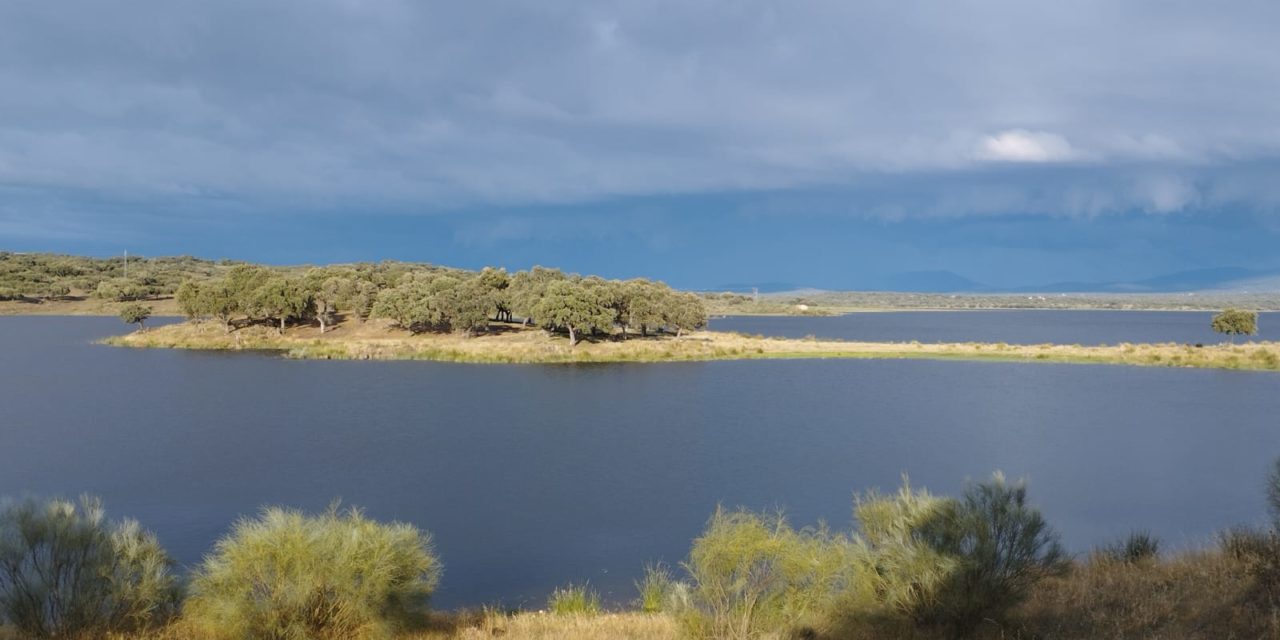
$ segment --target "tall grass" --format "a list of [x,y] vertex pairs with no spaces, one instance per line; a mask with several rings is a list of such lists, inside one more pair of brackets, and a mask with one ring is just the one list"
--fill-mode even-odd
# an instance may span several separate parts
[[557,615],[578,615],[591,616],[600,614],[603,610],[599,595],[588,584],[578,585],[571,584],[564,587],[555,589],[548,600],[548,611]]
[[1160,540],[1148,532],[1138,531],[1130,534],[1121,540],[1101,548],[1096,555],[1112,562],[1135,564],[1157,560],[1160,553]]
[[635,582],[639,597],[636,604],[639,610],[645,613],[656,613],[681,609],[681,603],[677,600],[684,584],[679,586],[670,568],[662,563],[646,565],[642,579]]

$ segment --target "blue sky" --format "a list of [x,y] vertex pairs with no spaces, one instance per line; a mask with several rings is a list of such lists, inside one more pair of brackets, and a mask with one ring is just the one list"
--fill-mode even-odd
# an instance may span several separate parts
[[926,3],[727,1],[437,3],[381,0],[141,1],[116,6],[90,0],[0,3],[0,248],[91,253],[190,254],[281,263],[400,259],[464,266],[545,264],[611,276],[651,275],[690,289],[761,282],[836,288],[879,288],[902,272],[949,271],[1000,288],[1056,282],[1133,280],[1184,270],[1232,265],[1280,271],[1280,47],[1274,35],[1280,8],[1275,2],[1102,1],[1058,3],[999,0]]

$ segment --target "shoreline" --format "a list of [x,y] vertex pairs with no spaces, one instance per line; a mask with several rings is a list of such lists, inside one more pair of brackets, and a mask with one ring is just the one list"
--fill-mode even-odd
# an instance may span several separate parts
[[[1034,311],[1147,312],[1210,313],[1221,310],[1217,307],[1206,306],[1202,308],[1174,308],[1155,306],[1120,308],[1097,306],[1006,306],[975,308],[936,306],[925,307],[905,306],[881,306],[853,307],[836,305],[811,307],[808,312],[786,310],[754,311],[744,309],[722,310],[710,305],[707,310],[713,319],[717,316],[808,318],[828,318],[867,313],[898,313],[917,312],[926,313],[951,312]],[[41,316],[92,316],[109,317],[117,315],[122,307],[133,303],[109,301],[82,297],[78,299],[46,301],[0,301],[0,317]],[[138,302],[153,309],[153,317],[182,316],[173,297],[162,297]],[[1258,313],[1280,313],[1280,308],[1257,308]]]
[[540,329],[508,325],[497,325],[493,332],[469,338],[454,334],[413,334],[388,327],[387,323],[371,321],[362,325],[340,325],[321,336],[314,327],[293,327],[282,335],[264,326],[251,326],[225,334],[221,326],[212,322],[171,324],[101,340],[103,344],[134,348],[167,348],[222,351],[273,351],[291,359],[347,360],[404,360],[504,364],[538,364],[691,362],[736,360],[859,359],[916,359],[1003,362],[1036,362],[1265,371],[1280,371],[1280,343],[1266,342],[1196,346],[1180,344],[1126,344],[1090,346],[1054,344],[1018,345],[999,343],[894,343],[807,339],[769,338],[714,331],[697,331],[681,337],[603,337],[571,347],[565,337],[548,335]]

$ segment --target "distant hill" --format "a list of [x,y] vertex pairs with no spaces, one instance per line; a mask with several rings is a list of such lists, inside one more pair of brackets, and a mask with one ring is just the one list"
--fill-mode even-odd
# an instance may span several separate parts
[[[994,287],[947,270],[931,270],[904,272],[885,277],[866,285],[850,290],[911,293],[1167,293],[1223,291],[1230,292],[1280,292],[1280,270],[1264,270],[1235,267],[1220,267],[1181,271],[1134,281],[1065,281],[1009,288]],[[828,290],[772,281],[771,283],[722,285],[713,290],[750,293],[754,285],[761,294],[782,295],[810,295]]]
[[1223,267],[1182,271],[1136,281],[1100,282],[1060,282],[1037,287],[1021,287],[1012,291],[1049,293],[1066,292],[1130,293],[1154,293],[1212,291],[1242,291],[1246,290],[1269,291],[1280,290],[1280,271],[1259,270],[1235,267]]
[[990,287],[950,271],[942,270],[927,270],[899,273],[884,279],[878,288],[885,291],[908,292],[933,292],[942,293],[988,291]]
[[779,293],[796,291],[806,288],[793,283],[777,282],[761,282],[759,283],[737,283],[721,284],[709,289],[711,291],[749,294],[756,290],[761,294],[770,293]]

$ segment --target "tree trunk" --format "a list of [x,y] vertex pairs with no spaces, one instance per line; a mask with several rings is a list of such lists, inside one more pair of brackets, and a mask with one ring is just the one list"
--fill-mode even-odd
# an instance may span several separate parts
[[647,325],[642,324],[641,329],[642,337],[647,337],[648,335],[647,329],[648,331]]
[[570,325],[568,328],[569,332],[570,346],[572,347],[576,346],[577,341],[576,334],[574,327]]
[[227,318],[223,318],[224,328],[224,334],[228,334],[231,333],[231,321],[230,317],[225,317]]
[[282,336],[285,330],[286,316],[281,315],[280,320],[278,334]]
[[320,324],[320,332],[323,336],[326,330],[326,324],[324,314],[319,314],[317,318]]

